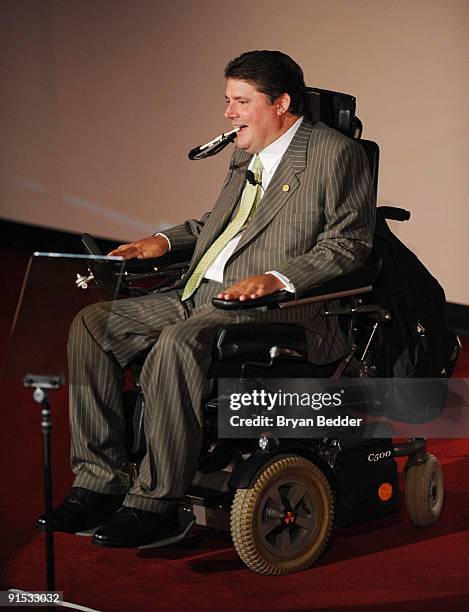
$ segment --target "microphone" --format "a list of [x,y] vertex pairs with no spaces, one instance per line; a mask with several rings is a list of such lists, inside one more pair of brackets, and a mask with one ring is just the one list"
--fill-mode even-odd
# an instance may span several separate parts
[[241,128],[237,127],[229,132],[221,134],[211,141],[192,149],[188,154],[189,160],[195,160],[204,159],[218,153],[226,147],[227,145],[235,140],[237,133]]
[[246,176],[245,174],[247,182],[253,186],[257,186],[258,184],[263,190],[262,183],[263,182],[257,180],[252,170],[246,170]]

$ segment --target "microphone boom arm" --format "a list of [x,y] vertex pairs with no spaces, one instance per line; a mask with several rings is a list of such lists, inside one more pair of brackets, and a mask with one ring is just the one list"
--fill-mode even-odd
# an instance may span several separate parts
[[229,132],[221,134],[211,141],[207,143],[194,148],[188,154],[189,160],[200,160],[215,155],[225,148],[227,145],[235,140],[237,133],[241,128],[237,127]]

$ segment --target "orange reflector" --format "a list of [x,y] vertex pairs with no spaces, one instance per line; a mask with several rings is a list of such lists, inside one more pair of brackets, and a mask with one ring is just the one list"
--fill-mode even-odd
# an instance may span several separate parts
[[391,483],[386,482],[381,484],[378,490],[378,496],[381,501],[389,501],[389,499],[391,499],[393,491],[393,487],[392,487]]

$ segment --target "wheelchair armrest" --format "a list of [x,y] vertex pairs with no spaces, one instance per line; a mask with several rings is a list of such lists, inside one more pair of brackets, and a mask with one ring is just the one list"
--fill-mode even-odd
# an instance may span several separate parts
[[311,302],[324,301],[370,292],[373,284],[380,275],[383,262],[372,255],[364,266],[338,278],[332,279],[314,287],[302,295],[300,299],[295,299],[295,294],[283,290],[270,295],[251,300],[240,301],[236,300],[225,300],[217,298],[212,298],[212,305],[219,309],[230,310],[237,310],[255,308],[266,306],[284,308],[300,305]]
[[242,301],[236,300],[227,300],[216,298],[212,298],[212,305],[217,308],[227,310],[238,310],[262,307],[263,306],[278,306],[284,303],[295,300],[295,294],[284,290],[282,290],[273,294],[255,299]]
[[410,211],[401,208],[388,206],[379,206],[377,209],[377,217],[380,217],[384,219],[400,221],[406,221],[410,219],[411,215]]

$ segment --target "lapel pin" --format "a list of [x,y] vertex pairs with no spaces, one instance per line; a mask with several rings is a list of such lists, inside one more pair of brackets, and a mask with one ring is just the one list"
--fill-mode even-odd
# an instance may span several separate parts
[[287,184],[283,184],[282,189],[284,192],[288,192],[290,188],[291,187]]

